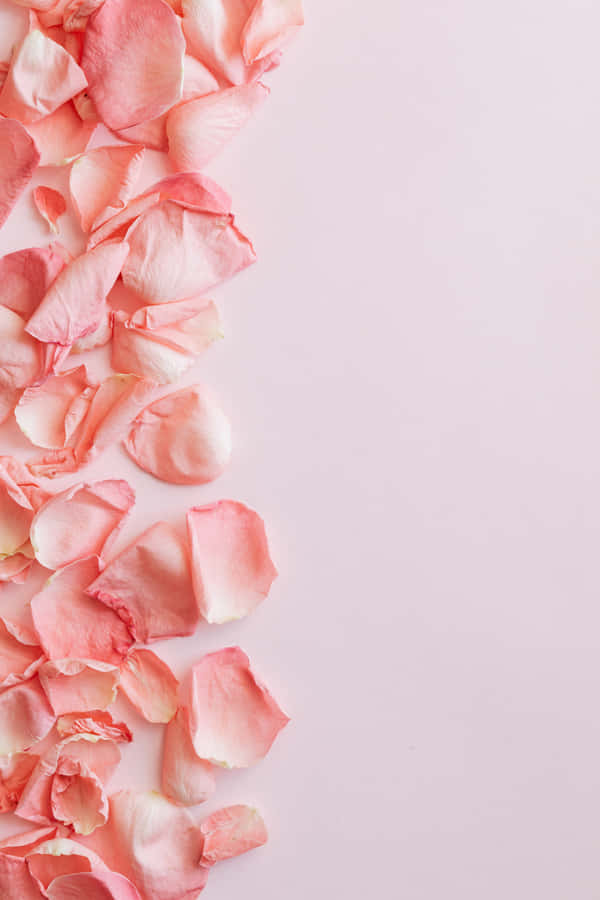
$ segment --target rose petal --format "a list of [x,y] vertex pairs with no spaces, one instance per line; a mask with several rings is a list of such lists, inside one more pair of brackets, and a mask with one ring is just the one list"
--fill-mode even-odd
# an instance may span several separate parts
[[85,32],[89,17],[105,0],[70,0],[66,6],[63,15],[63,26],[66,32]]
[[166,663],[149,649],[137,649],[131,651],[121,665],[120,674],[120,688],[130,701],[146,720],[153,723],[168,723],[177,712],[179,683]]
[[129,250],[127,242],[108,242],[78,257],[62,271],[28,322],[27,331],[39,340],[68,345],[96,329],[101,323],[108,293],[116,281]]
[[42,658],[42,651],[40,647],[23,643],[9,631],[5,623],[0,621],[0,689],[25,681],[34,674],[41,664]]
[[218,862],[235,857],[265,844],[268,839],[267,829],[262,818],[257,810],[244,805],[236,805],[218,810],[202,822],[201,829],[205,839],[201,861],[202,865],[211,866]]
[[33,140],[21,123],[13,119],[0,119],[0,229],[5,222],[22,192],[30,181],[34,171],[40,162],[40,154]]
[[169,156],[175,168],[181,171],[201,169],[215,156],[247,122],[269,94],[269,89],[260,82],[230,88],[203,96],[178,106],[170,112],[167,121],[167,133],[169,145]]
[[56,879],[49,888],[47,896],[51,900],[141,900],[140,895],[130,880],[117,873],[108,872],[106,873],[86,873],[66,875]]
[[161,0],[145,0],[142,11],[137,0],[105,0],[101,7],[90,17],[85,35],[82,67],[89,81],[89,92],[102,119],[109,128],[117,131],[157,117],[181,99],[185,43],[179,22],[172,9]]
[[304,23],[303,5],[302,0],[257,0],[250,16],[242,33],[242,50],[246,63],[250,65],[255,62],[282,48],[297,32]]
[[187,208],[170,201],[165,201],[143,213],[128,233],[130,253],[123,266],[122,275],[125,284],[148,303],[162,303],[198,295],[243,269],[255,261],[255,254],[250,242],[235,226],[232,216],[215,215]]
[[9,557],[0,560],[0,583],[10,583],[21,584],[26,581],[29,571],[33,563],[33,559],[20,552]]
[[66,875],[95,872],[102,873],[108,871],[107,867],[97,854],[73,840],[62,838],[55,838],[46,841],[37,846],[27,857],[27,865],[32,876],[38,885],[44,892],[44,896],[48,897],[48,890],[55,880]]
[[188,512],[187,521],[191,548],[193,581],[200,610],[207,622],[220,624],[241,618],[252,612],[267,595],[278,572],[271,559],[263,520],[252,510],[236,501],[224,500],[207,506],[193,508]]
[[2,286],[2,304],[25,318],[29,318],[65,265],[65,260],[59,249],[60,245],[52,244],[45,247],[34,247],[18,251],[0,258],[0,282]]
[[38,562],[46,568],[56,570],[83,558],[95,555],[101,558],[103,551],[107,551],[116,537],[135,501],[135,493],[124,480],[106,480],[90,484],[76,485],[50,499],[38,512],[32,521],[30,536]]
[[15,410],[15,418],[22,432],[35,446],[51,449],[58,449],[64,447],[69,435],[67,416],[74,402],[86,389],[89,385],[85,366],[80,366],[62,374],[50,377],[42,385],[25,390]]
[[43,900],[43,896],[40,891],[38,885],[31,875],[25,857],[37,846],[56,834],[58,828],[53,827],[29,831],[12,837],[0,844],[0,895],[3,900]]
[[119,742],[131,742],[133,738],[132,734],[126,723],[114,721],[110,712],[103,710],[93,710],[86,713],[72,713],[61,716],[56,722],[56,726],[59,736],[64,737],[81,734],[89,734]]
[[85,151],[97,126],[97,122],[93,120],[82,121],[75,108],[73,102],[68,102],[56,110],[53,114],[27,126],[27,130],[34,140],[40,155],[39,166],[63,166],[79,154]]
[[16,753],[0,759],[0,813],[13,811],[16,807],[27,782],[38,762],[39,757],[31,753]]
[[20,316],[4,306],[0,306],[0,332],[2,339],[0,346],[0,422],[5,421],[13,410],[23,389],[34,383],[43,371],[43,360],[42,349],[37,341],[27,334],[25,322]]
[[86,153],[72,163],[69,182],[71,196],[82,227],[85,232],[98,228],[119,211],[123,209],[131,198],[136,181],[139,176],[144,157],[144,146],[114,146],[96,148]]
[[199,758],[195,752],[191,739],[187,711],[181,707],[166,727],[164,736],[161,787],[166,797],[178,805],[189,806],[204,802],[216,789],[214,767],[208,762]]
[[142,213],[156,204],[159,195],[144,195],[133,200],[119,213],[115,215],[90,235],[87,244],[87,249],[90,250],[109,239],[124,239],[131,226]]
[[235,768],[249,767],[266,755],[279,732],[289,721],[268,691],[256,678],[250,667],[248,657],[236,646],[207,655],[194,666],[183,687],[184,704],[189,711],[192,742],[198,756],[220,766]]
[[138,374],[152,379],[158,383],[176,382],[194,362],[198,355],[221,335],[218,311],[213,303],[201,298],[187,300],[139,308],[132,316],[120,311],[115,313],[112,352],[112,366],[117,371]]
[[26,682],[7,689],[0,696],[0,757],[28,749],[47,735],[54,725],[55,717],[37,676]]
[[59,218],[67,211],[66,202],[63,196],[59,191],[47,186],[40,185],[34,189],[33,194],[34,203],[39,213],[45,220],[53,233],[58,234],[59,230],[57,223]]
[[20,483],[21,474],[18,468],[13,469],[11,457],[0,457],[0,557],[6,557],[16,553],[28,540],[30,527],[34,514],[33,498],[25,491]]
[[231,453],[231,429],[228,421],[211,392],[200,386],[193,386],[168,395],[150,405],[140,413],[134,422],[125,443],[126,450],[138,466],[163,481],[175,484],[202,484],[213,480],[221,474],[229,461]]
[[63,660],[49,660],[40,667],[39,672],[40,682],[56,715],[60,715],[76,711],[86,711],[105,708],[115,701],[119,680],[119,668],[108,663],[94,660],[65,659]]
[[248,68],[242,55],[241,46],[241,37],[253,5],[252,0],[209,0],[183,0],[182,5],[184,15],[183,27],[189,51],[212,71],[216,75],[232,84],[242,84],[251,79],[252,72]]
[[144,643],[162,638],[193,634],[199,619],[198,610],[194,597],[186,545],[172,526],[160,521],[140,535],[109,564],[87,590],[88,594],[115,610],[128,626],[137,641]]
[[102,319],[98,327],[87,335],[75,341],[71,348],[71,353],[73,354],[85,352],[98,347],[104,346],[111,341],[113,334],[113,310],[107,305],[102,313]]

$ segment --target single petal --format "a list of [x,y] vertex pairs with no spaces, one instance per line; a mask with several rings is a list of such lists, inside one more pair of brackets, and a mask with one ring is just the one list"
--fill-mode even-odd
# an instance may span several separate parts
[[219,315],[214,303],[201,298],[143,307],[130,316],[121,311],[114,314],[112,353],[112,366],[117,371],[136,374],[150,378],[159,383],[176,382],[194,362],[198,355],[221,335]]
[[39,213],[45,220],[53,233],[58,234],[59,230],[57,223],[59,218],[66,212],[66,202],[63,195],[59,191],[47,186],[40,185],[34,189],[33,194],[34,203]]
[[172,201],[165,201],[151,208],[140,217],[128,233],[130,252],[123,266],[122,275],[125,284],[148,303],[162,303],[198,295],[250,265],[256,258],[251,243],[235,226],[232,216],[216,215],[184,207]]
[[37,755],[30,753],[16,753],[0,759],[0,813],[13,811],[17,806],[22,793],[39,759]]
[[37,676],[26,682],[9,688],[0,694],[0,757],[28,749],[47,735],[54,725],[55,717]]
[[4,306],[0,306],[0,332],[2,339],[0,346],[0,422],[5,421],[16,405],[22,390],[35,382],[42,373],[44,366],[42,349],[39,343],[26,332],[24,320],[16,313]]
[[15,417],[22,432],[35,446],[50,449],[59,449],[64,447],[69,435],[67,416],[75,401],[89,386],[86,369],[84,365],[61,374],[50,377],[41,385],[27,389],[23,394],[15,410]]
[[81,734],[89,734],[119,742],[131,742],[133,738],[132,734],[126,723],[114,721],[110,712],[103,710],[94,710],[84,713],[74,713],[66,714],[58,718],[56,725],[57,731],[62,738]]
[[195,752],[191,739],[187,711],[181,707],[167,726],[164,735],[161,789],[167,798],[178,805],[189,806],[204,802],[216,790],[215,772],[214,767],[208,762],[199,758]]
[[279,732],[289,721],[268,691],[256,678],[250,667],[248,657],[236,646],[207,655],[194,666],[183,687],[184,704],[189,711],[192,742],[198,756],[220,766],[235,768],[249,767],[266,755]]
[[137,641],[144,643],[158,639],[193,634],[199,619],[197,605],[194,597],[186,545],[171,525],[159,521],[140,535],[109,564],[87,590],[88,594],[115,610],[128,626]]
[[15,51],[11,61],[11,66],[0,95],[0,113],[6,116],[15,118],[24,123],[32,123],[52,113],[86,87],[87,83],[86,77],[69,52],[38,30],[34,30],[29,32]]
[[277,571],[270,557],[264,522],[257,513],[240,503],[228,499],[207,506],[193,508],[188,513],[187,520],[191,549],[193,581],[201,614],[208,622],[220,624],[241,618],[252,612],[268,593]]
[[82,65],[89,82],[89,92],[102,119],[109,128],[117,131],[157,117],[166,111],[181,99],[185,43],[179,21],[171,8],[161,0],[145,0],[142,12],[137,0],[106,0],[90,18],[86,29]]
[[146,720],[153,723],[168,723],[177,712],[179,683],[166,663],[150,650],[141,648],[131,651],[121,665],[120,674],[120,688],[130,701]]
[[0,229],[5,222],[22,192],[30,181],[34,171],[40,162],[40,154],[33,140],[21,123],[13,119],[5,118],[0,118]]
[[64,266],[66,261],[60,250],[60,245],[52,244],[44,247],[34,247],[18,251],[0,258],[0,282],[2,286],[2,304],[27,319],[37,307]]
[[47,568],[55,570],[81,559],[95,555],[101,558],[103,552],[107,551],[116,537],[135,501],[135,493],[125,480],[106,480],[90,484],[76,485],[53,497],[38,511],[32,522],[30,536],[38,562]]
[[97,228],[126,206],[132,196],[134,187],[141,170],[144,157],[144,146],[114,146],[96,148],[87,152],[73,162],[70,174],[69,185],[71,196],[83,230],[87,232]]
[[27,126],[27,130],[33,139],[40,155],[39,166],[63,166],[79,154],[85,151],[97,126],[97,122],[93,120],[83,121],[76,111],[74,104],[70,101],[57,109],[54,113]]
[[269,838],[264,821],[257,810],[244,805],[236,805],[218,810],[201,823],[201,829],[205,839],[201,861],[202,865],[211,866],[218,862],[235,857],[265,844]]
[[67,875],[58,878],[50,885],[47,895],[50,900],[142,900],[134,884],[128,879],[117,873],[107,872],[105,873],[86,873]]
[[73,874],[97,872],[104,873],[108,871],[107,867],[97,854],[72,839],[57,837],[46,841],[38,845],[27,857],[27,865],[30,872],[39,887],[44,893],[45,898],[49,896],[48,891],[56,879]]
[[246,63],[250,65],[255,62],[282,48],[297,32],[304,23],[303,4],[302,0],[258,0],[242,32],[242,50]]
[[105,243],[78,257],[62,271],[28,322],[27,331],[39,340],[67,345],[93,331],[100,325],[105,308],[107,295],[118,277],[129,250],[127,242],[114,241]]
[[105,708],[115,701],[119,680],[119,668],[108,663],[92,660],[65,659],[48,661],[39,668],[39,679],[54,711],[57,716],[76,711],[86,711]]
[[168,395],[153,403],[143,410],[134,421],[125,445],[127,452],[141,468],[163,481],[175,484],[202,484],[213,480],[223,472],[231,456],[231,427],[211,391],[197,385]]
[[11,633],[4,622],[0,621],[0,689],[28,680],[41,665],[42,657],[41,647],[23,643]]
[[184,15],[183,27],[189,51],[212,71],[216,76],[233,84],[243,84],[250,79],[250,73],[242,55],[241,44],[241,37],[255,0],[199,0],[183,0],[182,5]]
[[215,92],[180,105],[170,112],[167,121],[167,133],[169,145],[169,157],[177,170],[182,171],[201,169],[215,156],[247,122],[269,94],[269,90],[260,81]]

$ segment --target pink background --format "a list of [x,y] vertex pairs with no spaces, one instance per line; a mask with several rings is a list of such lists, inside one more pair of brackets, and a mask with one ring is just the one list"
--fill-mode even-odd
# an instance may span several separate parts
[[[241,224],[256,242],[260,264],[214,293],[224,313],[227,339],[203,358],[197,376],[217,388],[233,423],[236,445],[230,471],[209,487],[190,490],[161,485],[138,471],[117,449],[85,473],[87,478],[120,473],[138,489],[138,506],[121,543],[158,517],[180,522],[185,507],[225,496],[243,499],[264,513],[281,575],[270,598],[250,620],[157,646],[178,673],[206,650],[239,641],[294,720],[263,763],[250,771],[221,776],[217,797],[206,809],[234,801],[258,804],[272,829],[270,846],[215,870],[205,897],[405,899],[597,898],[600,878],[600,766],[598,548],[600,537],[600,255],[598,3],[525,0],[495,5],[474,0],[350,5],[346,0],[307,2],[308,25],[272,81],[273,97],[249,128],[208,171],[233,193]],[[155,788],[161,732],[122,707],[137,734],[114,784]],[[1,252],[48,239],[26,195],[0,235]],[[28,453],[25,441],[3,429],[2,449]],[[64,186],[64,173],[45,171],[37,181]],[[148,184],[159,169],[150,159],[143,177]]]

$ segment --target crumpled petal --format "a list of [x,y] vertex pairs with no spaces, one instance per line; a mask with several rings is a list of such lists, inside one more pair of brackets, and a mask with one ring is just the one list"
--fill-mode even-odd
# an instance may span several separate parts
[[86,77],[71,55],[61,46],[38,30],[31,30],[13,53],[9,72],[0,93],[0,113],[26,124],[34,122],[51,114],[85,88],[87,84]]
[[122,275],[125,285],[149,303],[162,303],[199,295],[253,263],[256,258],[251,242],[235,227],[233,216],[212,214],[188,208],[168,200],[153,207],[141,215],[128,233],[130,252],[123,266]]
[[141,900],[140,895],[132,881],[117,873],[107,872],[105,873],[85,873],[66,875],[58,878],[50,885],[47,895],[50,900]]
[[103,553],[108,551],[135,502],[135,493],[125,480],[106,480],[89,484],[76,485],[53,497],[38,511],[32,522],[30,537],[38,562],[47,568],[55,570],[81,559],[95,555],[101,559]]
[[232,768],[243,768],[253,765],[266,755],[278,734],[289,721],[267,689],[257,680],[250,667],[249,659],[239,647],[231,647],[207,655],[192,668],[190,675],[182,686],[183,705],[187,707],[193,745],[198,756],[220,766]]
[[30,753],[16,753],[6,757],[0,758],[0,813],[13,811],[17,806],[23,790],[39,760],[37,755]]
[[175,484],[202,484],[213,480],[223,472],[231,457],[231,427],[211,391],[204,387],[197,385],[170,394],[154,402],[141,412],[133,423],[124,447],[134,461],[143,469],[163,481]]
[[105,708],[115,701],[119,680],[119,668],[109,663],[87,659],[48,660],[39,669],[39,679],[54,711],[57,716],[73,712],[87,711]]
[[65,260],[60,250],[60,245],[52,244],[44,247],[34,247],[11,253],[0,258],[0,284],[2,284],[2,304],[27,319],[37,307],[55,279],[65,266]]
[[86,367],[80,366],[58,375],[52,376],[40,385],[27,389],[23,394],[15,410],[15,417],[21,431],[35,446],[50,449],[58,449],[64,447],[70,435],[68,414],[74,403],[89,386]]
[[5,421],[13,410],[23,389],[34,383],[43,372],[44,365],[42,349],[39,343],[26,332],[25,321],[16,313],[4,306],[0,306],[0,334],[2,338],[0,345],[0,422]]
[[51,231],[56,234],[59,234],[58,219],[67,211],[66,202],[63,195],[59,191],[47,186],[40,185],[34,189],[33,194],[34,203],[38,211],[48,224]]
[[281,49],[297,32],[304,23],[303,4],[302,0],[258,0],[255,5],[242,33],[242,49],[245,61],[249,65]]
[[215,812],[201,823],[201,830],[205,838],[201,861],[202,865],[211,866],[218,862],[235,857],[265,844],[269,838],[264,821],[257,810],[245,805],[234,805]]
[[103,710],[92,710],[87,712],[66,714],[58,718],[56,724],[57,731],[62,738],[82,734],[93,735],[118,742],[131,742],[133,738],[132,732],[125,722],[115,722],[110,712]]
[[27,331],[40,341],[71,345],[78,339],[93,331],[100,325],[105,308],[107,295],[118,277],[129,250],[127,242],[107,242],[79,256],[62,271],[27,323]]
[[207,622],[221,624],[244,617],[253,611],[268,593],[277,571],[270,557],[264,523],[258,514],[241,503],[229,500],[223,500],[210,505],[193,508],[188,512],[187,519],[191,550],[193,580],[200,612]]
[[19,197],[30,181],[34,171],[40,162],[40,154],[33,140],[21,123],[13,119],[5,118],[0,118],[0,228],[3,226]]
[[23,643],[9,630],[4,622],[0,620],[0,689],[28,680],[40,666],[43,658],[41,647]]
[[144,146],[111,146],[95,148],[87,152],[74,161],[71,168],[69,183],[70,193],[83,230],[87,232],[97,228],[126,206],[131,198],[135,184],[140,173],[145,151]]
[[214,767],[208,762],[199,758],[195,752],[191,739],[186,709],[180,708],[166,727],[164,735],[161,788],[167,798],[178,805],[189,806],[204,802],[216,790],[216,784]]
[[[155,792],[141,793],[122,791],[110,797],[110,815],[108,824],[85,839],[86,845],[95,849],[111,869],[123,874],[135,884],[143,900],[196,900],[206,883],[210,869],[199,865],[204,839],[200,829],[186,810],[172,804],[163,796]],[[172,877],[165,877],[165,865]]]
[[117,131],[157,117],[179,101],[182,90],[185,43],[179,21],[171,8],[161,0],[145,0],[141,16],[138,0],[106,0],[98,10],[93,13],[88,22],[81,65],[88,79],[90,95],[104,123],[110,128]]
[[131,315],[119,310],[114,316],[112,355],[112,366],[117,371],[138,374],[152,379],[158,383],[176,382],[194,362],[198,355],[221,335],[219,315],[214,303],[201,298],[192,299],[143,307]]
[[99,600],[118,613],[138,642],[144,643],[163,638],[193,634],[200,619],[194,596],[186,544],[172,526],[164,522],[158,522],[140,535],[113,560],[87,589],[89,595]]
[[55,880],[65,875],[94,872],[107,872],[108,868],[97,854],[73,840],[66,838],[56,837],[39,844],[27,857],[27,866],[32,876],[47,898],[48,890]]
[[85,151],[97,126],[97,120],[83,120],[78,114],[72,100],[57,109],[54,113],[27,126],[27,130],[33,139],[40,155],[39,166],[63,166],[79,154]]
[[167,121],[167,133],[169,145],[169,157],[177,170],[182,171],[201,169],[215,156],[247,122],[269,94],[269,89],[260,82],[230,88],[203,96],[178,106],[169,113]]
[[153,652],[147,649],[142,648],[132,650],[121,665],[120,674],[120,689],[146,720],[153,723],[169,723],[177,711],[179,683],[167,664]]
[[37,677],[26,682],[9,688],[0,694],[0,756],[5,756],[28,749],[46,736],[52,728],[56,718]]

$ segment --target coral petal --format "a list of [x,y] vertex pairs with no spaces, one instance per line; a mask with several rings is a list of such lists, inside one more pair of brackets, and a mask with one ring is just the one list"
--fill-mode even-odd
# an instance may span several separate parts
[[218,862],[235,857],[265,844],[268,839],[268,834],[263,820],[257,810],[244,805],[235,805],[217,811],[202,822],[201,829],[205,837],[205,841],[201,860],[201,864],[211,866]]
[[179,683],[166,663],[150,650],[144,648],[132,650],[122,664],[120,671],[120,688],[130,701],[146,720],[153,723],[168,723],[177,712]]
[[21,123],[13,119],[5,118],[0,118],[0,228],[4,224],[19,197],[31,179],[33,173],[40,161],[40,154],[33,140]]
[[40,185],[34,189],[33,194],[34,203],[38,211],[48,224],[49,228],[53,233],[58,234],[59,230],[57,223],[59,218],[67,211],[66,202],[63,195],[59,191],[47,186]]

